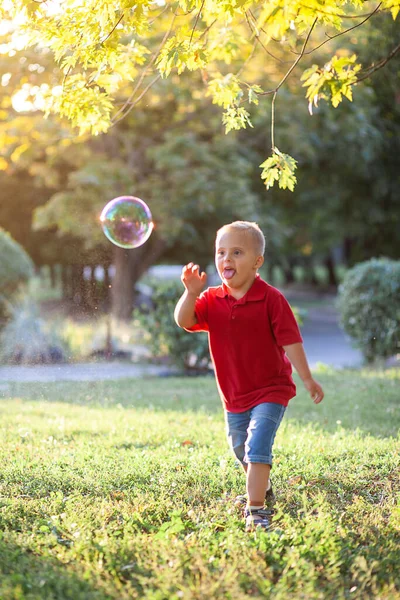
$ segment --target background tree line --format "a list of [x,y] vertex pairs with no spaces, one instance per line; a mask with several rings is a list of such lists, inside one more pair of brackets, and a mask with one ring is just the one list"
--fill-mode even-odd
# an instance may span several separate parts
[[[218,108],[200,92],[202,73],[180,74],[179,87],[174,77],[158,80],[148,91],[143,102],[101,136],[75,135],[65,121],[53,115],[45,120],[30,95],[18,96],[25,85],[41,87],[59,75],[52,56],[39,47],[0,54],[3,75],[0,104],[1,174],[0,224],[24,246],[36,264],[67,265],[65,286],[74,277],[78,287],[84,265],[115,264],[116,272],[111,289],[113,314],[121,319],[130,317],[134,285],[148,267],[160,261],[183,263],[190,259],[205,264],[211,263],[214,232],[225,221],[241,218],[258,220],[267,236],[267,265],[281,265],[289,282],[296,264],[304,265],[312,282],[314,263],[325,263],[332,284],[337,284],[331,250],[341,248],[348,266],[372,256],[399,256],[399,171],[400,109],[399,62],[396,56],[355,91],[355,103],[343,102],[336,111],[322,104],[309,115],[299,80],[289,78],[287,88],[280,91],[275,133],[290,154],[295,154],[300,164],[295,192],[273,188],[267,191],[258,173],[270,145],[271,112],[265,103],[253,106],[253,127],[225,136]],[[122,193],[142,197],[150,206],[157,226],[148,243],[139,249],[127,251],[111,246],[100,230],[98,216],[106,201]],[[344,40],[332,40],[330,46],[350,55],[355,49],[365,64],[391,51],[398,31],[397,23],[379,15]],[[248,68],[277,80],[286,69],[291,50],[281,44],[272,58],[260,53]],[[317,51],[323,62],[327,45]],[[316,59],[314,54],[308,60],[310,66]]]

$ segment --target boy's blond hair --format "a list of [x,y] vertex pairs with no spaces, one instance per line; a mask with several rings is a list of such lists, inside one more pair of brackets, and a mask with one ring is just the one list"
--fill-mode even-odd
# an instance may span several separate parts
[[246,233],[250,235],[256,251],[258,255],[263,256],[265,251],[265,238],[263,233],[258,224],[254,222],[242,221],[235,221],[222,227],[217,231],[216,238],[224,231],[229,229],[233,229],[237,231]]

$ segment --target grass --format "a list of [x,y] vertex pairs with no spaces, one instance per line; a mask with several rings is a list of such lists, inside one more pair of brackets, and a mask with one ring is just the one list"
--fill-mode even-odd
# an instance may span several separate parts
[[161,379],[42,384],[2,383],[0,473],[0,598],[7,600],[32,599],[83,600],[127,599],[168,600],[270,598],[279,599],[398,599],[400,594],[398,574],[399,554],[399,507],[396,500],[399,487],[399,372],[337,372],[327,369],[317,374],[328,395],[322,405],[315,406],[299,385],[299,395],[292,401],[276,439],[273,478],[277,496],[276,512],[271,531],[245,534],[241,515],[233,507],[232,499],[244,490],[244,478],[227,448],[222,412],[213,379]]

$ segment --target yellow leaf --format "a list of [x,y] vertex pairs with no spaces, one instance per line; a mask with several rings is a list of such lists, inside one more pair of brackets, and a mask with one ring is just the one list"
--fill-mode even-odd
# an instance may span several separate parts
[[300,475],[292,477],[288,481],[289,485],[293,486],[301,482],[302,478],[302,476]]
[[0,170],[4,171],[8,168],[8,164],[6,160],[2,157],[0,157]]
[[18,162],[18,161],[23,153],[27,150],[29,149],[29,144],[25,143],[26,144],[22,144],[15,149],[11,155],[11,157],[10,157],[12,162]]

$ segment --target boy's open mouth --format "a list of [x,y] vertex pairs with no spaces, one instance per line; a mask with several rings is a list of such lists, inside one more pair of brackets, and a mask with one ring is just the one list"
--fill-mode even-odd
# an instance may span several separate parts
[[232,278],[236,272],[235,269],[231,268],[225,268],[223,271],[223,277],[228,280]]

